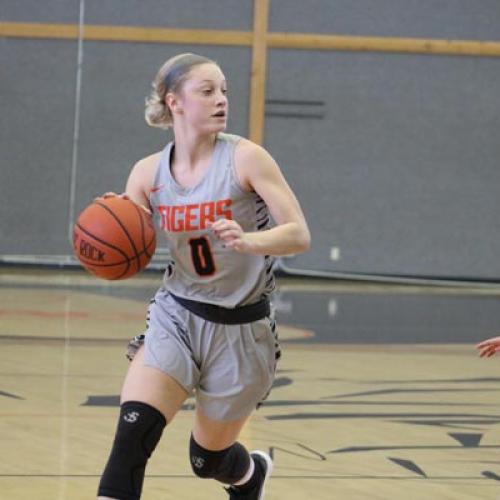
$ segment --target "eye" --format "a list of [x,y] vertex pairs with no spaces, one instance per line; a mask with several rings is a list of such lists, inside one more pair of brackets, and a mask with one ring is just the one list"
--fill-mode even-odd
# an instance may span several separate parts
[[228,92],[229,91],[225,88],[222,88],[224,89],[221,89],[221,91],[225,96]]
[[214,91],[211,89],[203,89],[202,92],[203,95],[209,95]]

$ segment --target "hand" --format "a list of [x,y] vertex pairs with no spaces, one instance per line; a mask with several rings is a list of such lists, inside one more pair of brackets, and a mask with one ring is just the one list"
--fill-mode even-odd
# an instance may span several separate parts
[[129,200],[133,202],[138,206],[150,216],[152,215],[152,213],[149,208],[139,203],[135,202],[125,193],[118,194],[113,192],[107,192],[102,195],[98,197],[95,198],[94,201],[116,197],[118,197],[125,200]]
[[252,253],[253,249],[249,235],[244,232],[239,224],[233,220],[227,219],[219,219],[214,222],[208,222],[207,226],[212,229],[216,237],[222,241],[225,246],[241,253]]
[[93,200],[96,201],[102,199],[106,199],[110,198],[117,197],[124,199],[130,199],[128,195],[124,193],[118,194],[114,192],[107,192],[102,195],[98,197],[97,197]]
[[500,337],[493,337],[482,342],[476,345],[476,348],[480,351],[479,353],[480,357],[492,357],[495,353],[500,351]]

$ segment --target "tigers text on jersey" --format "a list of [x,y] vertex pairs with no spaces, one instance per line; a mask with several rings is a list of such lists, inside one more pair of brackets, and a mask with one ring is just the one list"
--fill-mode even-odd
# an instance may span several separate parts
[[163,151],[150,195],[150,201],[157,231],[161,231],[166,238],[173,261],[167,268],[164,279],[164,286],[174,294],[189,299],[230,308],[255,302],[274,290],[274,279],[272,271],[273,257],[240,253],[226,247],[207,227],[207,222],[225,218],[235,220],[245,232],[263,231],[270,228],[270,217],[268,207],[257,193],[244,191],[238,183],[234,165],[234,150],[241,137],[219,132],[209,167],[200,182],[193,187],[185,188],[178,184],[171,174],[170,161],[174,143],[169,143]]

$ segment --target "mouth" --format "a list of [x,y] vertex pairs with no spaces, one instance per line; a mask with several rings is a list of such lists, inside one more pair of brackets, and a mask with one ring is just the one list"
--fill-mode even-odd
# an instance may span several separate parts
[[226,112],[222,110],[218,112],[211,116],[215,117],[220,118],[225,118],[226,116]]

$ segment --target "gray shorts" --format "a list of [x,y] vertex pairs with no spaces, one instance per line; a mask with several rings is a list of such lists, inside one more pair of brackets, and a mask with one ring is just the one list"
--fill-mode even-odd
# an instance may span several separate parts
[[235,420],[250,414],[269,394],[275,375],[276,363],[280,353],[274,318],[268,317],[252,323],[238,325],[226,325],[209,322],[192,313],[177,303],[165,289],[159,289],[148,311],[148,325],[145,335],[145,352],[144,361],[146,365],[157,368],[174,378],[190,393],[195,395],[196,403],[205,415],[214,420]]

